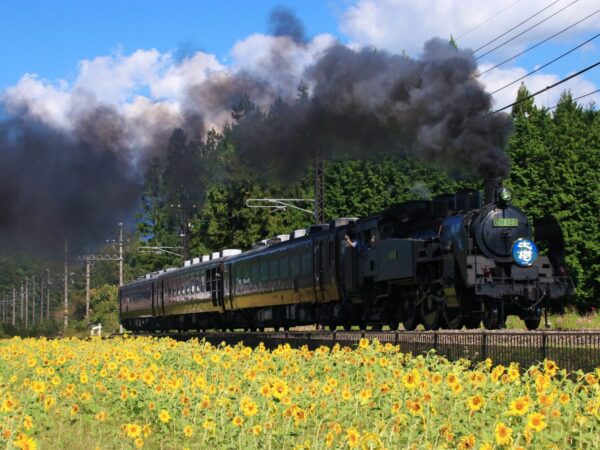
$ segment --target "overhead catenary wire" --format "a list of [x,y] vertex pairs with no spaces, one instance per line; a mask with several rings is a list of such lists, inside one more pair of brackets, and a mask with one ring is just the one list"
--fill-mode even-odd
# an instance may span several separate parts
[[508,105],[487,114],[488,117],[524,102],[538,95],[551,89],[572,79],[600,65],[600,61],[597,62],[569,76],[562,79],[557,82],[542,89],[522,99],[516,101]]
[[520,33],[503,42],[503,43],[484,53],[476,57],[475,59],[478,60],[487,55],[502,47],[507,44],[519,37],[535,28],[563,11],[579,1],[580,0],[575,0],[570,3],[554,13],[538,22]]
[[492,92],[491,91],[491,95],[501,91],[510,86],[520,81],[541,70],[584,46],[585,45],[599,37],[600,37],[600,33],[599,33],[573,48],[555,58],[539,67],[531,71],[517,79],[513,81],[508,83]]
[[512,56],[484,71],[479,73],[477,77],[483,76],[485,74],[515,59],[545,43],[559,35],[578,25],[588,19],[600,12],[600,8],[585,17],[552,35],[530,47],[524,50],[517,54]]
[[522,0],[516,0],[515,2],[495,13],[494,14],[470,29],[456,37],[455,40],[456,41],[469,34],[500,15],[521,1]]
[[507,31],[496,37],[473,51],[474,54],[501,38],[508,34],[514,30],[527,22],[559,2],[561,0],[556,0],[534,14],[513,27]]

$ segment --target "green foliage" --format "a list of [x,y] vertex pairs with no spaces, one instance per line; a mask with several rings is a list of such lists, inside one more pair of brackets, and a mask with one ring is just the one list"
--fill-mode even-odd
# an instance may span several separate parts
[[452,34],[451,34],[449,42],[449,45],[456,49],[458,49],[458,45],[455,39]]
[[90,290],[90,304],[91,308],[90,319],[90,324],[97,324],[101,322],[103,333],[107,333],[116,332],[119,328],[118,292],[118,286],[106,284]]
[[[553,115],[547,110],[536,108],[530,99],[517,106],[513,112],[515,131],[508,150],[513,165],[507,185],[513,190],[515,203],[533,217],[552,215],[558,219],[565,237],[568,269],[576,282],[577,304],[582,310],[599,305],[600,299],[600,126],[600,114],[591,108],[585,108],[573,101],[570,93],[564,93]],[[522,85],[518,99],[530,95]]]

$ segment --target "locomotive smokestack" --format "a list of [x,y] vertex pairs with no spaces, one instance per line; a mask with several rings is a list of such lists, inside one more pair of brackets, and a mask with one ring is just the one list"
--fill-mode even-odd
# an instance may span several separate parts
[[492,178],[486,178],[484,181],[484,203],[486,204],[493,203],[497,201],[496,194],[498,188],[502,186],[502,177],[494,177]]

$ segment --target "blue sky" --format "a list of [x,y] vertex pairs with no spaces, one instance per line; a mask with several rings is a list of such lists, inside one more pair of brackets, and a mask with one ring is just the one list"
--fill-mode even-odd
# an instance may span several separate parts
[[308,36],[327,32],[344,39],[338,32],[336,13],[341,8],[340,4],[316,1],[218,0],[181,0],[169,1],[143,0],[107,1],[93,0],[27,1],[7,0],[0,3],[0,58],[4,61],[0,73],[0,88],[15,84],[24,73],[36,73],[48,79],[63,78],[70,79],[76,77],[77,61],[109,54],[120,46],[126,54],[139,49],[155,49],[164,52],[179,48],[183,54],[198,50],[215,54],[224,61],[235,42],[253,33],[266,33],[269,13],[278,4],[294,9],[304,22]]
[[[411,55],[417,55],[424,42],[435,35],[447,38],[450,34],[459,35],[505,8],[504,12],[458,41],[461,46],[476,48],[549,4],[551,0],[499,0],[495,2],[480,0],[343,0],[333,1],[205,0],[141,1],[88,0],[24,1],[8,0],[0,3],[0,57],[3,62],[0,74],[0,91],[14,104],[35,104],[41,114],[56,114],[56,124],[65,122],[69,95],[76,89],[88,90],[100,100],[130,107],[134,94],[146,94],[150,102],[167,99],[174,105],[183,100],[180,86],[190,74],[203,70],[212,73],[224,68],[260,66],[260,60],[252,58],[266,42],[259,37],[268,33],[267,19],[272,8],[279,5],[290,7],[303,22],[315,53],[334,39],[355,47],[369,45],[395,52],[407,51]],[[600,31],[600,13],[575,29],[481,79],[490,91],[509,82]],[[533,44],[599,8],[596,0],[579,0],[563,12],[480,62],[483,69]],[[600,59],[600,39],[528,79],[528,86],[533,92]],[[578,96],[600,87],[600,67],[567,85]],[[569,4],[573,0],[561,0],[558,4],[512,33],[508,37]],[[495,96],[496,106],[503,106],[514,97],[516,86]],[[562,87],[539,97],[537,103],[549,106],[557,100]],[[198,52],[207,57],[193,65],[179,65],[183,57],[191,57]],[[600,94],[589,98],[600,101]]]

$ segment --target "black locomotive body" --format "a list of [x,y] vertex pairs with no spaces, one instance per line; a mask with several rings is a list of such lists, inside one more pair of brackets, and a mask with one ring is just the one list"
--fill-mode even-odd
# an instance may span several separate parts
[[481,206],[479,191],[465,190],[453,195],[438,196],[432,201],[412,201],[399,204],[377,215],[362,219],[337,219],[326,225],[317,225],[265,242],[262,246],[246,252],[225,251],[187,262],[186,267],[161,271],[122,287],[119,292],[121,321],[125,328],[132,330],[262,329],[266,327],[284,328],[315,323],[332,328],[371,327],[377,330],[386,325],[395,330],[401,324],[410,331],[421,323],[426,329],[476,327],[481,323],[488,329],[503,327],[508,314],[519,315],[530,330],[539,327],[542,307],[554,307],[573,292],[571,280],[565,275],[562,237],[559,226],[549,218],[536,224],[536,239],[547,242],[548,255],[538,255],[532,236],[532,225],[524,214],[511,204],[506,190],[500,190],[500,196]]

